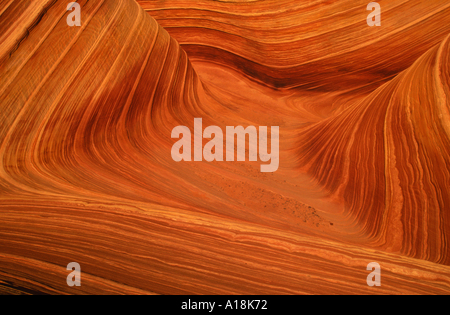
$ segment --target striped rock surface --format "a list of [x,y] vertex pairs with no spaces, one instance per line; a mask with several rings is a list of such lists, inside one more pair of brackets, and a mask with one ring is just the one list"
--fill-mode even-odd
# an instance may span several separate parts
[[[379,1],[382,7],[382,27],[368,27],[366,1],[139,1],[127,0],[81,1],[82,26],[67,26],[67,1],[56,0],[0,2],[0,294],[40,293],[63,294],[305,294],[450,294],[450,192],[450,64],[450,3],[446,1]],[[203,118],[203,126],[280,126],[280,168],[274,173],[260,173],[260,162],[176,162],[171,159],[172,129],[180,124],[193,129],[197,117]],[[66,266],[72,261],[81,264],[82,286],[68,287]],[[381,264],[381,287],[369,287],[366,282],[369,262]]]

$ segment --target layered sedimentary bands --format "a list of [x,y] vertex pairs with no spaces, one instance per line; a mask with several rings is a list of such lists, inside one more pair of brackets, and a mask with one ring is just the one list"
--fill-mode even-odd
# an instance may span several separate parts
[[[81,1],[81,27],[69,27],[66,22],[68,1],[44,1],[2,0],[0,6],[0,294],[45,293],[268,294],[328,293],[339,294],[446,294],[450,293],[450,62],[450,4],[447,0],[423,1],[378,1],[382,8],[382,27],[369,27],[366,22],[368,1],[139,1],[127,0]],[[280,168],[274,173],[260,173],[261,162],[174,162],[171,155],[173,127],[183,125],[193,130],[194,118],[203,118],[203,126],[280,126]],[[81,267],[81,287],[69,287],[66,282],[68,263],[77,261]],[[368,287],[366,266],[372,261],[381,265],[381,287]]]

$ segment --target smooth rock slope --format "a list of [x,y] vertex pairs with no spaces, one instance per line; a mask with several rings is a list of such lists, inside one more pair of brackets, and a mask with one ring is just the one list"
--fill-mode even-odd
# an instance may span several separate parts
[[[442,294],[450,293],[449,221],[450,185],[450,66],[450,4],[446,1],[383,1],[383,29],[367,27],[365,1],[252,1],[146,1],[120,0],[78,1],[82,9],[82,27],[67,26],[67,1],[35,1],[13,0],[0,2],[0,293],[141,294]],[[275,173],[261,173],[259,162],[174,162],[171,156],[173,127],[181,125],[194,129],[194,118],[202,118],[203,126],[280,126],[280,167]],[[67,287],[67,264],[74,261],[82,266],[82,287]],[[368,287],[366,265],[377,261],[381,266],[381,287]]]

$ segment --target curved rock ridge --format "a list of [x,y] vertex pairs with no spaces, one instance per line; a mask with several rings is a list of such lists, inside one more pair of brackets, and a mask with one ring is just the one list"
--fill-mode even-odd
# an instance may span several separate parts
[[354,224],[360,227],[361,233],[375,240],[389,250],[398,251],[406,255],[446,264],[450,263],[448,246],[450,229],[450,198],[447,187],[450,182],[450,62],[450,34],[442,43],[432,48],[422,56],[409,68],[359,102],[348,108],[338,115],[313,125],[302,131],[298,154],[300,162],[334,198],[343,199],[346,205],[345,213],[353,218]]
[[[306,26],[296,27],[297,15],[309,12],[310,23],[330,10],[339,15],[356,10],[352,5],[318,1],[301,6],[286,1],[286,10],[273,10],[274,2],[197,2],[210,6],[212,26],[224,21],[220,19],[244,20],[238,16],[273,16],[279,25],[278,31],[262,41],[268,30],[252,36],[242,21],[233,30],[271,52],[283,36],[289,37],[284,56],[266,55],[260,49],[242,56],[240,67],[217,48],[231,39],[211,39],[201,26],[195,35],[210,40],[216,60],[193,51],[202,45],[186,45],[180,38],[185,29],[186,40],[193,36],[189,27],[179,27],[173,37],[151,17],[165,11],[176,12],[174,16],[203,12],[187,2],[182,5],[192,9],[167,9],[172,3],[166,0],[149,12],[144,11],[158,2],[137,3],[132,0],[78,1],[82,9],[82,27],[68,27],[65,0],[35,1],[11,0],[0,3],[0,294],[107,294],[448,294],[450,290],[450,268],[448,258],[448,194],[444,189],[448,180],[449,138],[448,97],[449,93],[448,24],[436,22],[447,9],[443,2],[416,6],[428,17],[405,28],[417,29],[416,23],[431,34],[416,36],[419,44],[409,48],[396,64],[379,60],[380,73],[371,72],[363,65],[334,76],[329,61],[319,68],[314,56],[293,57],[299,48],[284,30],[292,27],[309,37]],[[193,131],[195,118],[202,118],[203,126],[280,126],[280,164],[277,173],[261,173],[259,162],[174,162],[170,153],[175,140],[170,137],[174,126],[186,126]],[[82,274],[82,287],[69,287],[66,282],[68,263],[79,262]],[[377,261],[382,267],[382,287],[367,286],[368,263]],[[264,60],[264,69],[272,69],[274,81],[261,78],[254,65]],[[310,59],[316,68],[314,75],[298,65]],[[254,28],[267,25],[255,17]],[[244,51],[245,46],[236,40],[234,48]],[[364,52],[346,56],[358,60]]]
[[353,88],[360,86],[378,86],[410,66],[420,56],[443,39],[450,31],[450,5],[447,0],[425,1],[418,0],[408,1],[403,0],[379,1],[382,8],[382,27],[368,27],[365,20],[370,12],[365,9],[370,1],[363,0],[305,1],[276,0],[262,1],[249,1],[177,0],[159,1],[137,0],[139,4],[179,42],[192,61],[200,59],[232,67],[261,83],[277,88],[299,87],[324,91]]

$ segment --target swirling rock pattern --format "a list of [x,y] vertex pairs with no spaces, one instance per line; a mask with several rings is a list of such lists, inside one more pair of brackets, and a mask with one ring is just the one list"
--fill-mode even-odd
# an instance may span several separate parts
[[[450,7],[448,1],[383,1],[383,28],[368,28],[364,1],[310,1],[306,3],[271,1],[146,1],[120,0],[78,1],[82,8],[82,27],[69,27],[66,23],[66,2],[10,0],[0,3],[0,287],[0,293],[145,294],[297,294],[450,293],[449,221],[450,135],[449,97]],[[280,126],[280,167],[276,173],[260,173],[260,162],[174,162],[170,156],[172,128],[181,124],[192,128],[195,117],[203,118],[203,126]],[[82,287],[68,287],[66,265],[75,260],[82,268]],[[382,268],[382,287],[368,287],[366,265],[375,260]]]
[[378,1],[382,7],[382,27],[368,27],[365,21],[368,14],[366,7],[370,1],[363,0],[349,1],[292,1],[288,0],[250,1],[218,1],[194,0],[182,1],[176,0],[158,1],[138,0],[144,9],[179,42],[192,61],[199,59],[226,65],[234,68],[260,82],[275,88],[298,87],[320,91],[332,91],[368,85],[373,86],[388,80],[409,66],[427,50],[441,42],[448,33],[450,3],[445,0],[427,1],[408,1],[402,0]]

